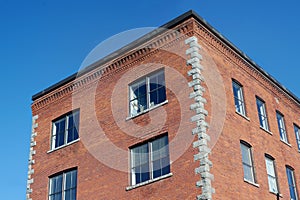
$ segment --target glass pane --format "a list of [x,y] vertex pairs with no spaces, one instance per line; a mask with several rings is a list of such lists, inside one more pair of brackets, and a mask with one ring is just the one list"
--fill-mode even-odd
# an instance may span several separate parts
[[278,193],[276,179],[272,177],[268,176],[269,188],[270,191],[274,193]]
[[247,165],[243,165],[244,173],[244,178],[249,181],[254,182],[254,179],[253,174],[252,167],[251,167]]
[[266,158],[266,164],[267,170],[267,174],[273,177],[275,177],[275,173],[273,160],[269,160],[271,159]]
[[78,135],[79,119],[79,113],[78,111],[72,114],[68,117],[68,138],[67,142],[70,142],[74,140],[78,139],[79,136]]
[[298,148],[299,151],[300,149],[300,132],[298,127],[294,125],[294,129],[297,142]]
[[65,134],[65,119],[59,121],[54,123],[55,129],[56,130],[55,147],[63,146],[62,145],[64,144]]
[[251,166],[252,164],[250,155],[250,151],[249,147],[245,146],[246,145],[241,144],[242,156],[243,163],[247,163],[246,164]]
[[136,147],[131,150],[132,168],[132,174],[133,184],[137,184],[141,182],[143,182],[150,179],[149,166],[149,158],[148,145],[147,143],[140,146]]

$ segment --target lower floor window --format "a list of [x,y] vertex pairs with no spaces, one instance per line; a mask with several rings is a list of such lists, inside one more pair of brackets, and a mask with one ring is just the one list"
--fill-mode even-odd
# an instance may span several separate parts
[[65,172],[64,172],[54,176],[50,177],[50,183],[49,181],[50,186],[49,187],[49,200],[76,200],[77,177],[77,170],[73,170]]
[[154,179],[159,177],[170,173],[170,162],[169,155],[168,140],[168,136],[164,134],[164,136],[154,139],[140,145],[134,147],[130,149],[131,155],[131,184],[134,185],[150,180]]
[[279,193],[278,188],[277,176],[276,174],[275,167],[275,163],[274,159],[268,156],[265,157],[267,172],[268,177],[269,191],[276,194]]
[[286,167],[286,172],[288,180],[290,195],[290,199],[293,200],[298,200],[298,196],[296,186],[294,174],[294,170],[292,168]]

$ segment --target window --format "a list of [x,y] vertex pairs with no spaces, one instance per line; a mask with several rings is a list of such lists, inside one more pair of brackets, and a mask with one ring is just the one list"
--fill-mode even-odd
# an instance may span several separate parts
[[300,128],[296,125],[294,123],[294,128],[297,144],[299,152],[300,150]]
[[244,116],[246,115],[244,99],[243,94],[243,89],[242,87],[238,82],[234,81],[232,82],[234,97],[235,106],[236,112],[237,112],[243,115]]
[[289,189],[290,193],[290,199],[293,200],[298,200],[298,195],[297,193],[295,180],[294,175],[294,170],[292,168],[288,167],[286,167],[286,172],[288,180]]
[[55,176],[51,177],[49,182],[50,186],[49,187],[49,200],[76,200],[77,177],[77,170],[73,170],[71,171],[65,172]]
[[242,161],[244,172],[244,178],[247,182],[248,181],[252,183],[255,183],[254,168],[252,156],[252,149],[250,145],[242,141],[241,141],[240,145],[241,147],[242,157]]
[[154,179],[159,177],[170,173],[169,149],[168,146],[168,137],[166,134],[165,136],[149,141],[146,143],[137,146],[130,149],[131,155],[131,184],[134,185],[150,180]]
[[269,128],[267,115],[266,111],[265,102],[258,98],[256,98],[257,109],[258,111],[258,115],[260,123],[260,127],[268,131],[269,131]]
[[277,111],[276,110],[276,114],[278,126],[280,135],[280,139],[285,142],[288,143],[288,141],[285,125],[284,120],[284,116]]
[[52,149],[65,145],[79,138],[78,132],[79,124],[79,110],[76,110],[61,117],[57,120],[53,121],[52,140],[51,145]]
[[163,69],[160,71],[155,73],[147,76],[141,79],[130,85],[129,84],[130,96],[130,115],[133,116],[137,115],[137,114],[147,110],[152,107],[159,104],[164,102],[166,99],[165,78]]
[[269,190],[271,192],[276,194],[279,193],[276,173],[275,168],[275,162],[273,158],[268,156],[265,156],[266,166],[268,178]]

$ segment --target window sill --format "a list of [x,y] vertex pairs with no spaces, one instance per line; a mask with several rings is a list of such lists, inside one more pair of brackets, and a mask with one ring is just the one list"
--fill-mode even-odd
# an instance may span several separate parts
[[236,113],[245,119],[249,121],[250,121],[250,118],[249,118],[245,115],[236,111]]
[[247,179],[244,178],[244,182],[245,182],[258,188],[260,187],[259,184],[255,183],[252,182],[247,180]]
[[261,129],[271,135],[272,135],[274,134],[270,131],[260,126],[260,130]]
[[285,141],[281,139],[280,140],[281,142],[290,147],[292,147],[292,145]]
[[128,191],[142,186],[150,184],[154,182],[156,182],[160,180],[162,180],[170,177],[174,175],[171,173],[168,174],[164,175],[156,178],[154,179],[149,180],[138,184],[126,187],[126,191]]
[[164,105],[168,103],[168,100],[165,100],[165,101],[159,104],[153,106],[141,112],[136,114],[137,115],[127,117],[126,120],[127,121],[134,118],[139,116],[152,110]]
[[48,154],[63,148],[71,145],[81,140],[80,139],[79,137],[78,139],[77,139],[73,141],[58,147],[54,149],[48,150],[50,151],[47,151]]
[[[269,190],[270,193],[277,196],[278,194],[279,193],[277,193],[270,191]],[[283,198],[283,195],[281,194],[279,194],[280,199],[281,198]]]

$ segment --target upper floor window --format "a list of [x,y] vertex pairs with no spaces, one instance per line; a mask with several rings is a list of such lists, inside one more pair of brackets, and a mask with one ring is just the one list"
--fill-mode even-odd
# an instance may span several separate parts
[[266,155],[265,158],[267,173],[268,177],[269,191],[276,194],[279,193],[278,187],[277,174],[276,176],[275,165],[275,160],[271,157]]
[[284,119],[284,116],[280,113],[277,111],[276,110],[276,115],[277,119],[278,127],[280,135],[280,139],[285,142],[288,143],[288,140],[286,130]]
[[60,117],[52,122],[52,132],[51,149],[54,149],[67,144],[79,138],[78,129],[79,131],[79,110],[76,110]]
[[294,170],[292,168],[288,167],[286,167],[286,171],[288,182],[290,194],[290,199],[293,200],[298,200],[298,196],[296,186],[294,174]]
[[244,172],[244,178],[247,182],[248,181],[252,183],[255,183],[254,167],[253,162],[252,153],[252,149],[250,145],[242,141],[241,142],[240,144],[241,148],[242,156],[242,160]]
[[137,146],[130,149],[131,157],[131,185],[135,185],[146,181],[151,180],[170,173],[169,147],[168,146],[168,135],[163,136],[149,141],[143,144]]
[[269,127],[267,115],[265,104],[265,102],[264,101],[257,97],[256,100],[257,107],[259,120],[260,124],[260,127],[268,131],[269,131]]
[[130,95],[130,107],[130,116],[134,116],[144,111],[145,111],[154,106],[164,102],[166,100],[166,96],[165,79],[164,72],[165,71],[161,70],[160,71],[153,73],[142,78],[129,85]]
[[49,200],[76,200],[77,180],[77,170],[71,170],[73,171],[64,172],[52,177],[50,177],[49,184]]
[[294,123],[294,128],[297,144],[299,152],[300,150],[300,128],[296,125]]
[[245,106],[243,93],[243,89],[242,85],[235,81],[233,81],[232,84],[234,96],[235,107],[236,111],[237,112],[243,115],[244,116],[246,116]]

